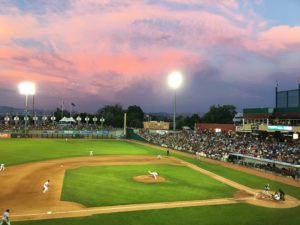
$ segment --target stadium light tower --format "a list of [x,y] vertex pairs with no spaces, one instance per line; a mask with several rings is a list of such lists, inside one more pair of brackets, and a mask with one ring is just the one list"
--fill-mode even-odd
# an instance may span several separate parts
[[168,77],[168,84],[170,88],[174,89],[174,103],[173,120],[173,129],[175,132],[176,128],[176,90],[181,86],[182,82],[182,74],[179,72],[172,72]]
[[27,130],[28,114],[28,95],[34,95],[36,91],[35,86],[35,84],[31,82],[23,82],[19,84],[18,89],[19,87],[19,92],[21,95],[25,95],[25,138],[27,134]]

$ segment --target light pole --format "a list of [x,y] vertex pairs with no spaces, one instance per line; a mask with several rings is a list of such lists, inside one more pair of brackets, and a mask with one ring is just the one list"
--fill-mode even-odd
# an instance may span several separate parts
[[182,83],[182,76],[180,72],[174,72],[170,74],[168,78],[168,84],[173,90],[174,88],[174,102],[173,119],[173,129],[175,132],[176,128],[176,92],[177,88],[179,88]]
[[85,118],[86,124],[87,126],[90,119],[88,116],[86,117]]
[[19,87],[19,92],[21,95],[25,95],[25,128],[24,133],[25,131],[25,138],[27,134],[28,112],[28,95],[34,95],[36,90],[35,88],[35,84],[31,82],[23,82],[19,84],[18,89]]
[[16,128],[17,127],[19,120],[19,118],[17,114],[14,118],[15,124]]
[[48,117],[44,115],[42,118],[43,124],[44,125],[45,125],[48,118],[46,118]]
[[10,119],[8,115],[8,113],[7,113],[4,119],[5,120],[5,124],[8,125],[10,120]]
[[79,117],[78,115],[76,119],[78,123],[79,126],[81,119],[80,115]]
[[95,117],[93,117],[94,126],[96,126],[96,121],[97,123],[98,119],[95,115]]
[[38,117],[36,115],[33,117],[34,125],[37,126]]
[[52,125],[54,125],[56,118],[54,115],[52,116],[50,117],[52,118],[50,118],[52,122]]
[[100,119],[101,125],[101,129],[103,129],[103,124],[105,121],[105,120],[102,116]]

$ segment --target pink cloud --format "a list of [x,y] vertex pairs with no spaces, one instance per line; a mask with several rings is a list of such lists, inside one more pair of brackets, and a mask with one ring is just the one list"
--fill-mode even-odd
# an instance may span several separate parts
[[[214,7],[216,11],[194,10],[175,10],[161,5],[147,4],[142,1],[121,1],[115,5],[110,0],[103,1],[91,0],[87,1],[71,1],[71,8],[64,13],[56,13],[48,12],[41,16],[35,16],[31,14],[23,14],[16,11],[11,15],[0,15],[0,45],[7,46],[0,49],[0,58],[1,62],[0,73],[0,87],[5,85],[4,81],[8,80],[12,84],[28,78],[45,86],[45,90],[52,90],[52,94],[71,95],[78,92],[89,95],[95,95],[111,99],[117,98],[114,93],[129,87],[139,80],[152,83],[157,86],[170,71],[177,69],[188,70],[192,68],[201,67],[204,63],[210,60],[209,51],[217,52],[221,47],[229,47],[238,54],[245,54],[252,52],[266,55],[288,50],[292,47],[300,44],[300,27],[290,27],[286,26],[274,27],[266,31],[267,21],[250,11],[245,15],[239,11],[240,2],[232,0],[214,1],[180,0],[168,1],[169,5],[173,2],[184,4],[201,4],[206,7]],[[224,71],[219,78],[225,80],[228,78],[243,77],[239,74],[250,74],[246,72],[242,73],[243,68],[249,69],[239,62],[229,63],[225,57],[221,61]],[[27,46],[20,44],[20,40],[34,41],[32,45]],[[265,74],[259,74],[262,78],[273,71],[266,69],[261,71]],[[238,71],[231,73],[234,67],[239,67]]]
[[259,53],[265,55],[270,56],[274,56],[274,54],[279,53],[283,51],[289,50],[293,47],[296,46],[300,46],[300,26],[298,27],[280,26],[275,26],[277,27],[273,27],[269,30],[260,32],[255,39],[249,39],[244,42],[244,46],[247,50]]

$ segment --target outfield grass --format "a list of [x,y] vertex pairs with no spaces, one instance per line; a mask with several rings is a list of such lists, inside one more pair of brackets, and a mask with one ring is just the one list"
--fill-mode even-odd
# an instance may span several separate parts
[[[124,166],[91,166],[68,170],[65,176],[61,200],[76,202],[83,204],[88,207],[114,205],[175,201],[188,200],[194,200],[211,199],[229,197],[233,197],[235,189],[214,179],[200,173],[184,166],[166,165],[128,165]],[[159,183],[141,183],[133,180],[133,176],[144,175],[148,175],[148,170],[158,172],[159,175],[165,177],[167,182]]]
[[129,212],[106,214],[100,214],[87,217],[74,218],[58,219],[34,221],[19,222],[15,222],[12,224],[21,225],[82,225],[80,224],[97,225],[101,224],[110,225],[191,225],[260,225],[298,225],[300,222],[300,208],[284,209],[275,209],[259,207],[245,204],[235,204],[231,205],[222,205],[199,207],[191,207],[168,209]]
[[6,166],[30,162],[61,158],[84,156],[88,156],[90,150],[94,150],[94,155],[150,155],[161,154],[161,151],[148,147],[124,141],[104,140],[82,140],[70,139],[66,142],[65,139],[33,139],[35,140],[27,139],[8,139],[6,140],[0,140],[0,163],[4,162]]

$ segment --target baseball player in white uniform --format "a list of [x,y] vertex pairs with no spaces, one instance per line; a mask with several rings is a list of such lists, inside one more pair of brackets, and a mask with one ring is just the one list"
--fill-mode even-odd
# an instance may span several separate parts
[[154,177],[155,181],[157,178],[158,174],[159,173],[155,172],[148,171],[150,175]]
[[0,165],[0,171],[4,171],[5,169],[5,165],[6,164],[2,163]]
[[2,218],[0,225],[2,225],[5,221],[5,224],[10,225],[9,216],[9,212],[11,211],[8,209],[3,213]]
[[49,189],[49,184],[50,180],[48,180],[44,183],[43,188],[43,193],[46,193]]
[[93,151],[91,151],[93,150],[89,151],[89,155],[92,156],[93,156]]
[[196,153],[196,158],[199,159],[200,159],[200,152],[196,151],[195,155]]

